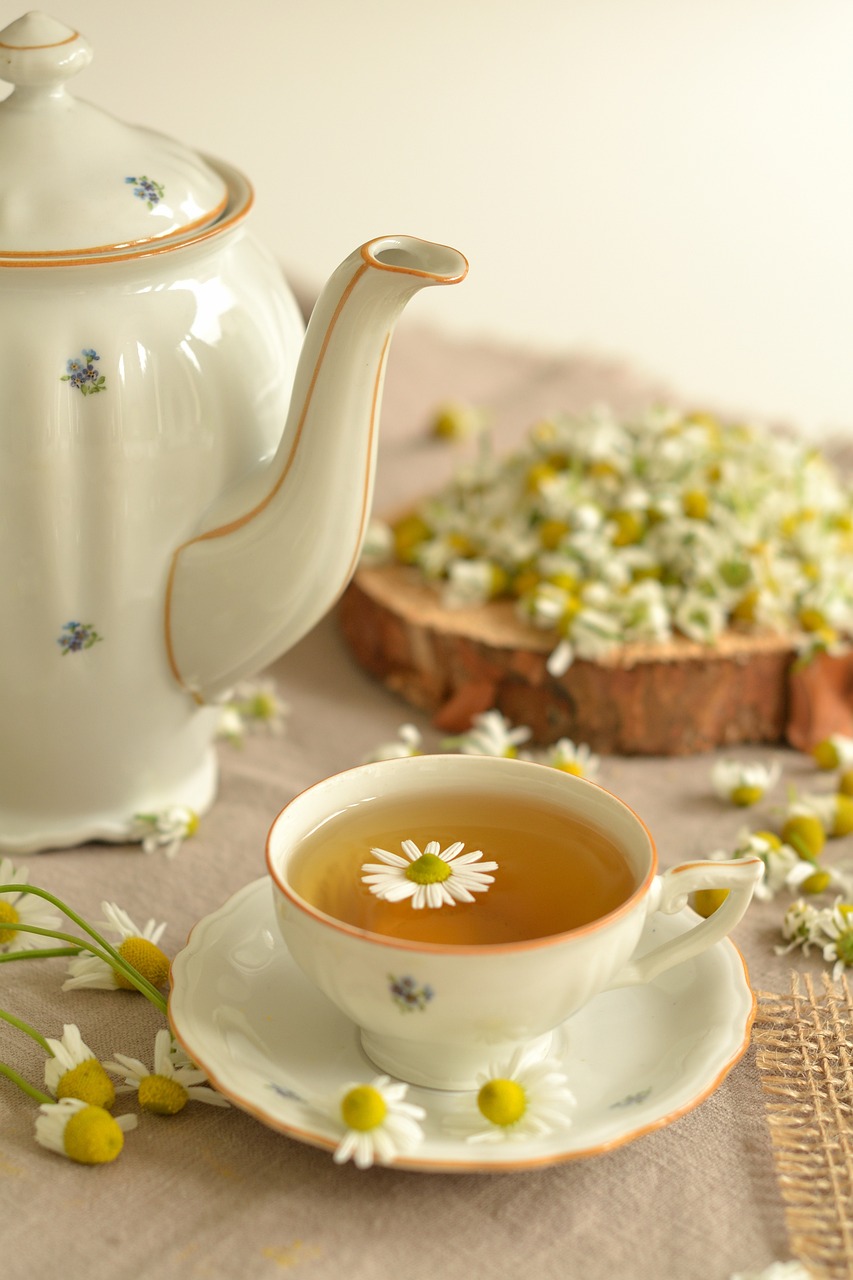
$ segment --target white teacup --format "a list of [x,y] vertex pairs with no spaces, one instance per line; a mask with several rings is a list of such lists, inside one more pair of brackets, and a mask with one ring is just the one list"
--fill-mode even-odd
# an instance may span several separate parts
[[[274,820],[266,848],[279,928],[295,962],[312,981],[360,1030],[363,1049],[382,1071],[418,1085],[447,1089],[473,1089],[478,1072],[509,1057],[520,1046],[539,1041],[545,1053],[551,1032],[603,990],[645,983],[723,939],[743,916],[764,868],[757,856],[726,863],[703,861],[684,863],[658,876],[656,848],[645,825],[626,804],[598,785],[547,766],[501,757],[427,754],[364,765],[326,779],[297,796]],[[371,799],[444,796],[448,791],[518,797],[557,809],[600,830],[618,846],[632,870],[636,889],[610,913],[568,932],[511,943],[455,945],[409,941],[368,932],[324,913],[295,892],[290,877],[291,860],[309,834],[332,816]],[[670,914],[684,909],[692,890],[727,887],[729,895],[713,915],[637,958],[634,954],[648,917],[657,911]],[[392,974],[431,994],[429,1001],[415,1013],[403,1012],[394,996]]]

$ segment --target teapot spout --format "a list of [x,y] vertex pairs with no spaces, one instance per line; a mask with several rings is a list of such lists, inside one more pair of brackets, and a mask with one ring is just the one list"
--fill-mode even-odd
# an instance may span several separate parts
[[351,254],[331,276],[316,305],[307,330],[282,439],[274,457],[259,466],[211,507],[197,532],[174,551],[167,580],[165,607],[165,650],[174,678],[199,702],[216,701],[240,679],[252,675],[293,646],[334,604],[355,571],[370,512],[384,371],[393,327],[406,302],[424,286],[458,283],[468,274],[466,258],[452,248],[405,236],[386,236],[370,241]]

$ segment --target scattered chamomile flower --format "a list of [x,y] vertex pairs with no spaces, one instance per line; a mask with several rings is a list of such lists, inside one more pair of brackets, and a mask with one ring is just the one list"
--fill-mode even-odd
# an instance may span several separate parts
[[789,905],[783,917],[781,928],[782,935],[786,945],[775,946],[776,955],[785,955],[799,947],[808,956],[811,947],[823,947],[821,923],[821,912],[813,905],[800,898]]
[[846,769],[853,766],[853,737],[837,734],[828,737],[817,744],[812,751],[812,755],[818,768],[828,771],[836,769]]
[[826,831],[816,812],[795,801],[790,807],[781,827],[780,836],[783,842],[793,847],[800,857],[813,862],[822,853],[826,840]]
[[363,763],[372,763],[395,758],[403,758],[422,754],[423,738],[417,727],[409,722],[399,726],[397,738],[380,744],[368,755],[364,758]]
[[843,837],[853,832],[853,798],[839,792],[830,794],[805,794],[800,797],[800,804],[816,813],[827,836],[831,838]]
[[316,1101],[313,1105],[346,1130],[334,1153],[334,1161],[340,1164],[352,1159],[358,1169],[370,1168],[376,1160],[382,1164],[392,1164],[396,1157],[414,1150],[423,1140],[423,1131],[419,1122],[425,1118],[427,1112],[418,1105],[405,1101],[408,1085],[401,1082],[392,1082],[388,1076],[383,1075],[373,1078],[370,1084],[348,1083],[330,1099]]
[[718,796],[736,806],[748,807],[759,802],[778,780],[781,772],[778,762],[767,764],[756,762],[741,762],[731,759],[722,759],[715,763],[712,770],[712,784]]
[[486,892],[495,877],[488,873],[499,868],[495,861],[480,861],[483,855],[481,850],[463,854],[464,844],[457,840],[442,851],[438,841],[428,841],[423,852],[413,841],[406,839],[401,846],[405,857],[377,847],[371,848],[371,854],[380,859],[379,863],[365,863],[362,867],[362,880],[373,894],[387,902],[400,902],[410,898],[413,909],[438,908],[446,904],[452,906],[459,902],[474,902],[473,894]]
[[230,700],[245,724],[251,729],[259,728],[273,735],[280,735],[284,729],[284,721],[290,710],[289,706],[279,695],[276,683],[272,678],[267,677],[251,681],[244,681],[237,684]]
[[221,708],[216,732],[217,736],[229,742],[236,747],[240,747],[244,745],[246,733],[245,725],[242,717],[236,707],[230,703],[224,703]]
[[115,1091],[113,1083],[91,1049],[84,1042],[76,1024],[64,1024],[62,1039],[47,1038],[47,1043],[53,1055],[45,1064],[45,1085],[51,1095],[60,1100],[67,1097],[74,1098],[99,1108],[109,1110],[115,1102]]
[[140,838],[143,852],[151,854],[159,850],[168,858],[174,858],[184,842],[195,834],[199,825],[199,815],[193,810],[184,806],[173,806],[158,813],[135,815],[136,837]]
[[448,402],[438,408],[431,424],[431,434],[437,439],[448,441],[456,441],[463,440],[483,430],[487,419],[483,410],[472,405],[459,402]]
[[446,1117],[444,1124],[448,1132],[471,1143],[496,1143],[544,1135],[571,1127],[571,1113],[575,1106],[575,1098],[567,1086],[567,1079],[556,1059],[538,1061],[527,1047],[517,1049],[507,1065],[491,1065],[488,1072],[477,1075],[478,1093],[466,1096],[459,1109]]
[[780,890],[802,888],[805,881],[814,874],[815,868],[811,861],[802,859],[792,847],[783,843],[775,833],[760,831],[754,832],[744,829],[739,833],[737,846],[732,854],[718,850],[708,855],[711,861],[723,861],[758,856],[764,862],[765,874],[753,889],[756,900],[771,901]]
[[[112,934],[118,953],[157,988],[165,987],[169,974],[169,959],[157,945],[166,927],[165,923],[156,924],[152,918],[141,931],[123,909],[113,903],[103,902],[101,908],[107,918],[100,926]],[[64,991],[85,987],[109,990],[119,989],[136,990],[132,983],[98,956],[90,954],[78,956],[72,959],[67,970],[69,977],[63,984]]]
[[[34,949],[56,945],[52,938],[15,929],[14,926],[18,924],[53,930],[61,928],[62,920],[49,903],[38,895],[22,891],[0,893],[0,922],[4,926],[0,931],[0,954],[13,951]],[[15,867],[9,859],[0,857],[0,884],[29,884],[29,873],[27,869]]]
[[819,926],[824,936],[823,957],[826,962],[835,962],[832,974],[833,980],[837,980],[846,967],[853,966],[853,902],[843,902],[839,897],[832,907],[820,913]]
[[838,793],[847,796],[853,797],[853,769],[846,769],[840,775],[837,783]]
[[538,762],[576,776],[592,779],[597,775],[600,767],[600,757],[592,752],[588,744],[583,743],[575,744],[570,738],[562,738],[540,753],[522,752],[521,758]]
[[229,1107],[230,1102],[208,1085],[206,1075],[194,1066],[182,1053],[176,1055],[169,1029],[160,1029],[155,1037],[153,1070],[149,1070],[140,1060],[116,1052],[114,1061],[104,1063],[105,1069],[124,1078],[125,1084],[117,1088],[118,1093],[137,1092],[140,1106],[145,1110],[162,1115],[174,1115],[181,1111],[189,1100],[193,1100],[221,1107]]
[[515,758],[518,754],[518,746],[527,741],[532,735],[532,730],[525,726],[513,727],[499,710],[493,709],[474,716],[472,720],[472,728],[464,734],[445,739],[442,743],[443,749],[456,750],[462,754],[496,756]]
[[137,1116],[130,1114],[114,1117],[105,1109],[76,1098],[66,1097],[55,1103],[41,1104],[35,1126],[35,1136],[38,1143],[48,1149],[79,1163],[92,1165],[112,1162],[120,1153],[124,1144],[124,1134],[137,1126]]

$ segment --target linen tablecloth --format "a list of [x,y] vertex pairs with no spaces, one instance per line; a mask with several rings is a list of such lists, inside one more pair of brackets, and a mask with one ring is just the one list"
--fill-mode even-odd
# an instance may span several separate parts
[[[329,1154],[275,1133],[244,1112],[191,1104],[173,1119],[144,1114],[116,1164],[87,1169],[48,1153],[33,1142],[34,1102],[0,1079],[0,1196],[3,1272],[12,1279],[85,1273],[87,1280],[271,1278],[292,1272],[315,1280],[387,1277],[428,1280],[469,1277],[603,1280],[617,1275],[644,1280],[718,1280],[792,1256],[756,1050],[752,1048],[707,1101],[675,1123],[608,1154],[524,1173],[438,1175],[334,1165]],[[218,802],[174,860],[130,846],[94,845],[27,858],[31,880],[64,898],[89,920],[100,920],[102,899],[119,903],[140,925],[151,917],[168,922],[161,944],[171,956],[181,949],[193,924],[264,872],[264,840],[272,818],[296,792],[325,776],[357,763],[408,720],[423,730],[426,749],[438,749],[439,734],[354,665],[332,616],[270,670],[290,708],[282,736],[250,735],[242,748],[220,744],[221,784]],[[446,480],[458,462],[454,449],[431,440],[425,428],[434,405],[451,398],[473,402],[489,410],[497,448],[509,449],[540,414],[607,401],[619,410],[640,407],[666,391],[610,361],[584,356],[561,358],[444,338],[405,321],[394,343],[388,372],[375,511],[400,505]],[[683,759],[605,758],[598,779],[638,811],[655,835],[663,867],[731,845],[745,817],[713,797],[710,781],[713,754]],[[64,1022],[76,1022],[100,1058],[118,1051],[148,1060],[161,1017],[133,992],[62,991],[63,959],[0,965],[1,1003],[48,1035],[59,1036]],[[783,905],[755,903],[735,933],[755,988],[785,994],[792,965],[818,982],[822,961],[774,954]],[[0,1026],[4,1060],[41,1085],[44,1056],[32,1040]],[[782,761],[786,777],[808,787],[815,775],[808,759],[776,746],[743,748],[738,756]],[[768,804],[749,820],[763,826],[772,820]]]

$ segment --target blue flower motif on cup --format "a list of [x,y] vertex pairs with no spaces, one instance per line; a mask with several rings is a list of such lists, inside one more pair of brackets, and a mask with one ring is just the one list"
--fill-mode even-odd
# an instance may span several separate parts
[[66,374],[61,376],[60,380],[69,382],[71,386],[77,388],[84,395],[90,395],[106,390],[106,377],[101,374],[96,364],[101,358],[94,348],[84,348],[81,353],[81,357],[71,357],[66,364]]
[[63,625],[62,631],[57,641],[63,655],[88,649],[103,639],[91,624],[85,624],[75,621],[70,621]]
[[124,179],[126,184],[132,185],[134,196],[146,203],[149,210],[153,209],[164,197],[165,189],[163,185],[149,178],[145,175],[129,176]]
[[392,997],[402,1011],[407,1012],[416,1010],[423,1011],[434,996],[434,990],[427,984],[419,986],[416,979],[410,975],[399,977],[388,975],[389,981],[389,989]]

